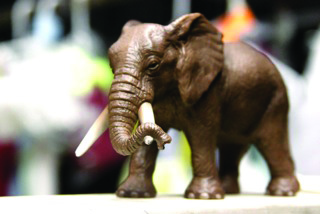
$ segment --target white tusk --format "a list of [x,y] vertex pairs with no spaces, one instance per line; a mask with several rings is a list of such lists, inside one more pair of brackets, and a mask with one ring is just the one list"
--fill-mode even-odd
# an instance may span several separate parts
[[[152,105],[150,103],[146,102],[142,104],[139,109],[138,114],[141,125],[142,124],[150,122],[151,123],[155,123],[154,113],[153,112]],[[151,136],[145,136],[144,141],[146,145],[150,145],[152,143],[153,139]]]
[[93,124],[77,148],[75,152],[75,155],[78,157],[82,156],[96,141],[104,132],[109,126],[109,120],[108,105],[102,112]]

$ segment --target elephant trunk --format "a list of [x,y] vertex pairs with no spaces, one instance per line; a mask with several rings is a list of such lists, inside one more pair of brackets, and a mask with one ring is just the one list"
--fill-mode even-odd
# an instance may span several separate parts
[[110,137],[113,148],[121,155],[130,155],[138,149],[142,144],[145,136],[149,135],[153,137],[157,142],[167,142],[172,140],[160,127],[153,123],[145,123],[140,125],[132,135],[133,129],[137,121],[137,117],[139,106],[140,108],[141,98],[137,95],[141,95],[141,90],[138,86],[137,79],[129,74],[118,74],[113,81],[109,96],[109,105]]

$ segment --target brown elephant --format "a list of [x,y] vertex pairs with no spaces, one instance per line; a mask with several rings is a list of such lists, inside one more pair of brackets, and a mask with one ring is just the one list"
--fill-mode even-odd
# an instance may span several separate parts
[[[266,192],[271,195],[292,196],[299,190],[299,184],[294,174],[294,167],[288,147],[288,100],[285,86],[277,69],[267,57],[244,43],[223,43],[221,34],[202,14],[196,13],[183,16],[167,26],[155,24],[143,24],[136,21],[129,21],[123,28],[120,38],[109,50],[109,56],[114,77],[110,92],[109,116],[111,141],[115,150],[122,155],[131,155],[130,172],[128,177],[117,190],[117,195],[121,197],[153,197],[157,194],[152,179],[158,149],[172,140],[165,132],[172,127],[184,132],[190,145],[192,153],[193,179],[185,192],[185,198],[222,199],[225,193],[239,193],[238,168],[240,160],[251,144],[255,145],[267,162],[271,173],[271,179]],[[156,123],[142,122],[132,134],[137,119],[138,110],[142,103],[152,103]],[[144,139],[147,135],[153,137],[158,144],[144,145]],[[215,161],[215,151],[219,147],[220,164],[218,170]]]

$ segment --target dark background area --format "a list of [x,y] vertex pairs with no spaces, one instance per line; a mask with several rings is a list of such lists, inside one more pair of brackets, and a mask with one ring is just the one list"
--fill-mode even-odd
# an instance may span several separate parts
[[[253,0],[247,0],[247,2],[257,18],[262,21],[276,24],[282,12],[289,13],[294,19],[295,24],[293,35],[288,35],[288,40],[281,48],[286,50],[281,51],[284,55],[284,61],[300,73],[302,73],[309,51],[306,44],[306,36],[310,36],[310,32],[318,27],[320,20],[320,2],[312,0],[261,0],[257,1]],[[144,22],[152,22],[162,24],[169,24],[172,14],[172,0],[155,0],[151,1],[145,0],[90,0],[90,16],[92,29],[100,35],[107,47],[117,39],[125,22],[131,19],[135,19]],[[191,2],[192,12],[201,12],[209,19],[213,19],[225,13],[228,4],[225,0],[198,0]],[[4,41],[12,39],[11,31],[11,10],[15,0],[0,1],[0,41]],[[69,11],[70,1],[62,1],[61,5],[57,9],[57,13],[63,20],[65,29],[64,34],[70,33],[70,16]],[[31,12],[30,16],[34,15]]]
[[[271,34],[268,42],[272,44],[271,51],[281,60],[290,66],[299,73],[303,73],[309,53],[308,40],[319,26],[320,20],[320,1],[310,0],[247,0],[248,5],[252,10],[258,21],[269,24],[275,29],[279,28],[279,22],[286,22],[285,17],[289,18],[292,31],[286,35],[280,40],[277,34]],[[93,31],[102,39],[106,53],[109,46],[117,40],[121,31],[122,27],[128,20],[135,19],[142,22],[157,23],[165,25],[172,21],[173,4],[173,0],[91,0],[89,4],[90,12],[90,24]],[[101,168],[97,171],[91,171],[91,179],[76,180],[75,176],[82,175],[77,169],[80,167],[75,160],[66,154],[62,159],[62,163],[60,169],[61,178],[60,183],[60,192],[65,194],[76,193],[105,192],[114,192],[116,189],[118,177],[123,160],[104,170]],[[191,12],[199,12],[204,14],[208,19],[213,20],[225,14],[228,6],[226,0],[193,0],[191,3]],[[0,42],[9,41],[13,39],[12,32],[12,10],[15,0],[8,0],[4,1],[0,1]],[[70,15],[70,0],[65,0],[57,7],[56,12],[63,21],[64,31],[63,33],[66,37],[70,32],[71,28]],[[34,15],[34,11],[30,13],[30,20]]]

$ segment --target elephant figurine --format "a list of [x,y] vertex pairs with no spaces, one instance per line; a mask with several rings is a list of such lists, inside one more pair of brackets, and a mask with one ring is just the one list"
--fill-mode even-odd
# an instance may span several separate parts
[[[192,154],[193,178],[183,195],[187,198],[202,199],[222,199],[226,193],[239,193],[238,170],[240,160],[252,144],[257,148],[267,162],[272,177],[267,188],[267,194],[281,196],[294,196],[299,189],[299,183],[294,174],[294,165],[290,154],[288,142],[288,99],[285,85],[277,69],[267,57],[245,43],[222,43],[222,34],[201,14],[195,13],[182,16],[166,26],[155,24],[144,24],[137,21],[129,21],[124,25],[120,38],[109,48],[109,57],[114,76],[109,96],[109,104],[104,113],[104,121],[107,117],[113,148],[122,155],[131,155],[129,176],[120,186],[115,194],[120,197],[156,197],[156,192],[152,180],[158,150],[171,141],[166,132],[170,127],[184,132],[190,145]],[[219,148],[219,165],[217,168],[215,152]],[[133,132],[139,116],[140,122]]]

